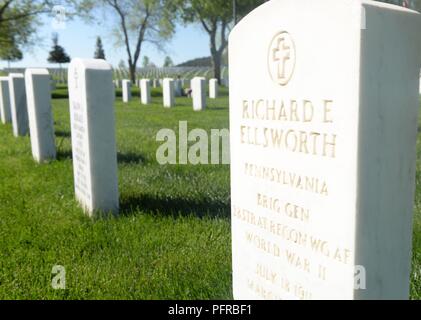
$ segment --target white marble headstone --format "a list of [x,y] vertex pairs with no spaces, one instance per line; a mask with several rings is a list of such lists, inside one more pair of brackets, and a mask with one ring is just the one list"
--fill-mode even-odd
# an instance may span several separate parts
[[196,111],[201,111],[205,109],[206,107],[206,82],[205,78],[199,77],[194,77],[196,78],[192,79],[192,83],[193,109]]
[[140,91],[141,97],[141,103],[145,105],[147,105],[151,103],[151,95],[150,80],[148,79],[142,79],[140,84],[140,88],[141,92]]
[[27,135],[29,130],[28,122],[27,105],[26,97],[25,82],[24,75],[22,74],[11,73],[9,76],[9,87],[11,114],[13,128],[13,132],[15,137]]
[[163,81],[163,101],[164,107],[169,108],[170,108],[175,106],[175,82],[173,79],[169,78],[165,78]]
[[75,191],[76,197],[84,209],[91,215],[98,212],[117,214],[119,209],[118,181],[114,105],[115,99],[112,80],[112,67],[105,60],[95,60],[73,59],[69,68],[69,89],[72,141],[73,163],[75,185]]
[[54,124],[52,112],[51,100],[50,76],[47,69],[26,69],[25,73],[26,93],[31,144],[33,157],[38,163],[56,158],[55,136],[54,129]]
[[178,79],[174,80],[174,88],[175,96],[177,97],[181,97],[183,94],[183,88],[182,81],[181,79]]
[[235,299],[408,299],[411,258],[412,218],[414,197],[417,129],[419,101],[418,83],[421,60],[420,14],[404,8],[372,1],[304,0],[273,0],[259,7],[239,23],[229,36],[230,84],[231,180],[233,261],[233,288]]
[[210,79],[209,84],[209,96],[211,99],[215,99],[218,98],[219,91],[219,87],[218,80],[216,79]]
[[50,79],[50,87],[51,91],[57,90],[56,89],[56,82],[51,76]]
[[131,91],[131,81],[126,79],[122,81],[122,98],[124,103],[128,103],[131,99],[132,98]]
[[10,102],[9,81],[9,77],[0,77],[0,108],[1,122],[4,124],[9,123],[12,121],[11,117]]
[[222,85],[228,88],[229,86],[229,79],[225,78],[224,77],[221,81]]

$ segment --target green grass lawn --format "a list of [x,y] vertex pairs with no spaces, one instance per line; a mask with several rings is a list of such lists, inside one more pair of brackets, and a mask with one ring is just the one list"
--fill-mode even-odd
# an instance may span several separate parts
[[[16,139],[12,136],[11,125],[0,126],[0,219],[0,299],[124,299],[228,299],[232,297],[229,204],[229,166],[162,166],[157,164],[155,157],[156,149],[160,144],[155,141],[156,133],[163,128],[177,129],[179,120],[187,120],[191,128],[228,128],[227,92],[223,98],[211,102],[208,110],[202,113],[193,113],[190,98],[179,98],[177,108],[169,110],[162,107],[162,99],[155,97],[152,106],[142,106],[136,97],[129,105],[116,101],[116,120],[119,170],[121,218],[93,221],[85,216],[74,199],[68,100],[53,100],[58,160],[46,165],[36,165],[31,158],[29,137]],[[51,270],[54,265],[63,265],[66,269],[66,291],[58,291],[51,289]],[[154,97],[160,91],[154,90]]]
[[[84,214],[74,199],[68,102],[65,88],[59,87],[54,93],[53,104],[58,152],[58,160],[46,165],[38,165],[32,160],[29,137],[14,139],[10,125],[0,125],[1,142],[0,147],[0,299],[232,299],[231,263],[229,166],[162,166],[157,164],[155,154],[159,144],[155,140],[156,133],[163,128],[178,129],[179,120],[187,120],[190,129],[199,128],[209,129],[228,128],[228,105],[227,92],[223,90],[221,98],[210,102],[209,109],[200,113],[192,112],[191,99],[179,98],[175,109],[163,109],[159,90],[153,90],[153,105],[141,106],[137,97],[129,104],[123,104],[118,97],[116,104],[116,117],[121,213],[119,218],[91,220]],[[418,146],[417,196],[415,209],[413,274],[411,294],[413,299],[421,299],[421,139]],[[63,265],[66,269],[66,291],[51,289],[51,270],[54,265]]]

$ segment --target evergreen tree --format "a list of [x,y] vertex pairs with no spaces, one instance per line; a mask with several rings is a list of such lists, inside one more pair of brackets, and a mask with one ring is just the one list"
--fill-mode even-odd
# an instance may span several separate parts
[[122,70],[126,70],[127,68],[126,64],[124,60],[120,60],[118,66],[119,69]]
[[55,33],[52,38],[53,42],[53,47],[49,54],[48,61],[50,63],[58,63],[61,69],[62,62],[63,63],[68,63],[70,62],[70,58],[65,51],[63,47],[61,47],[58,43],[58,35],[59,34]]
[[94,57],[96,59],[101,59],[106,60],[105,53],[102,42],[101,37],[98,36],[96,42],[96,49]]
[[171,57],[167,56],[165,59],[163,68],[164,67],[173,67],[174,65],[173,61],[172,61]]
[[146,68],[150,66],[150,60],[148,56],[144,56],[143,59],[142,65],[145,69]]

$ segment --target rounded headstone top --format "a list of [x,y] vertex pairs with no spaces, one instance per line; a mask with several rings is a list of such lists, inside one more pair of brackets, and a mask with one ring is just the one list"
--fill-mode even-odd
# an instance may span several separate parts
[[9,76],[9,78],[24,78],[24,75],[20,73],[10,73]]
[[49,73],[47,69],[45,68],[27,68],[25,71],[25,75],[49,75]]
[[70,66],[74,65],[85,69],[106,70],[112,70],[112,66],[106,61],[101,59],[87,59],[75,58],[71,60]]

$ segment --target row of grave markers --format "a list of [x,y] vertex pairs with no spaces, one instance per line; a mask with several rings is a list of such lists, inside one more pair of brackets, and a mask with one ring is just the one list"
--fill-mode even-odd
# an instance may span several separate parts
[[24,136],[30,133],[32,152],[34,159],[39,162],[42,162],[56,157],[56,153],[51,100],[50,75],[46,69],[26,69],[25,74],[19,74],[13,73],[6,77],[0,77],[0,111],[1,121],[3,124],[12,123],[14,137]]
[[[68,85],[68,83],[67,79],[51,79],[51,84],[53,89],[54,89],[58,86],[56,85]],[[163,79],[151,79],[151,83],[153,88],[158,88],[163,86]],[[122,84],[122,82],[126,79],[122,79],[121,78],[117,79],[112,80],[114,83],[116,88],[121,88]],[[229,79],[226,77],[221,79],[221,85],[227,87],[229,87]],[[189,80],[188,80],[184,78],[180,79],[182,87],[186,87]],[[136,84],[139,88],[141,79],[137,79]]]
[[[77,199],[90,216],[97,211],[116,214],[119,207],[119,202],[117,176],[117,158],[115,136],[114,100],[115,99],[111,66],[103,60],[88,60],[74,59],[70,65],[69,74],[69,95],[75,195]],[[7,77],[0,77],[0,116],[3,124],[12,123],[14,137],[26,136],[29,132],[30,136],[33,157],[39,163],[55,159],[56,153],[54,127],[51,103],[51,78],[47,69],[27,69],[24,74],[11,74]]]
[[[185,86],[185,80],[179,79],[165,78],[162,80],[163,94],[163,105],[167,108],[171,108],[175,106],[176,101],[176,97],[181,97],[183,94],[183,89]],[[206,109],[206,79],[202,77],[196,77],[191,80],[190,87],[193,100],[193,109],[196,111],[200,111]],[[147,105],[151,103],[151,79],[141,79],[135,82],[140,89],[141,101],[142,104]],[[125,104],[132,100],[131,90],[132,84],[130,80],[122,80],[122,99]],[[219,95],[219,85],[217,79],[209,79],[209,99],[217,99]],[[119,87],[118,80],[114,80],[115,87]],[[157,85],[155,82],[154,87]],[[157,82],[157,80],[152,81]]]
[[[75,194],[78,201],[88,214],[92,215],[96,212],[101,212],[117,214],[119,210],[119,198],[117,172],[117,159],[115,135],[115,118],[114,113],[115,91],[112,75],[112,67],[105,60],[95,60],[73,59],[69,68],[69,97]],[[0,77],[0,116],[3,123],[12,123],[13,131],[15,137],[30,135],[33,156],[36,161],[41,163],[56,158],[56,153],[54,127],[51,103],[51,78],[47,69],[27,69],[24,74],[11,74],[7,77]],[[191,81],[193,93],[193,104],[194,110],[202,110],[206,108],[205,78],[197,77]],[[175,83],[183,84],[177,80],[166,78],[163,82],[164,107],[171,107],[175,106]],[[142,78],[139,82],[142,94],[141,100],[143,104],[151,103],[150,86],[150,80]],[[123,101],[130,101],[130,80],[123,80]],[[215,99],[218,95],[218,85],[216,79],[211,79],[210,84],[211,97]]]
[[[71,121],[71,128],[75,191],[76,197],[89,214],[93,215],[95,211],[118,213],[119,203],[117,176],[117,164],[115,134],[115,121],[114,112],[115,90],[112,78],[112,68],[108,63],[102,60],[90,60],[74,59],[71,63],[69,69],[69,98]],[[54,127],[51,103],[51,79],[47,69],[26,69],[25,74],[11,74],[7,77],[0,77],[0,116],[3,123],[12,122],[13,132],[15,137],[30,135],[33,156],[36,161],[43,162],[56,158]],[[205,78],[194,78],[191,83],[193,94],[193,100],[194,110],[202,110],[206,107],[205,84]],[[164,107],[171,107],[175,106],[175,83],[181,87],[182,83],[178,80],[166,78],[163,82]],[[151,103],[150,86],[150,80],[142,78],[139,82],[142,95],[142,103],[147,104]],[[130,101],[130,80],[123,80],[123,101]],[[218,94],[217,80],[213,78],[210,82],[211,97],[216,98]]]
[[[176,82],[175,85],[177,89],[177,80],[181,92],[182,88],[188,87],[189,81],[191,86],[191,81],[196,77],[193,77],[193,78],[189,80],[184,78],[178,78],[174,80]],[[153,88],[159,88],[163,86],[164,80],[165,78],[161,79],[149,79],[151,84]],[[117,79],[113,80],[114,83],[116,88],[121,88],[122,86],[123,81],[128,79]],[[222,78],[221,81],[221,85],[228,88],[229,86],[229,79],[227,78]],[[143,79],[136,79],[136,84],[139,88],[141,85],[141,80]],[[197,77],[202,78],[206,80],[206,78],[197,76]],[[215,79],[211,79],[208,81],[217,80]],[[174,79],[172,78],[166,77],[169,79]]]

